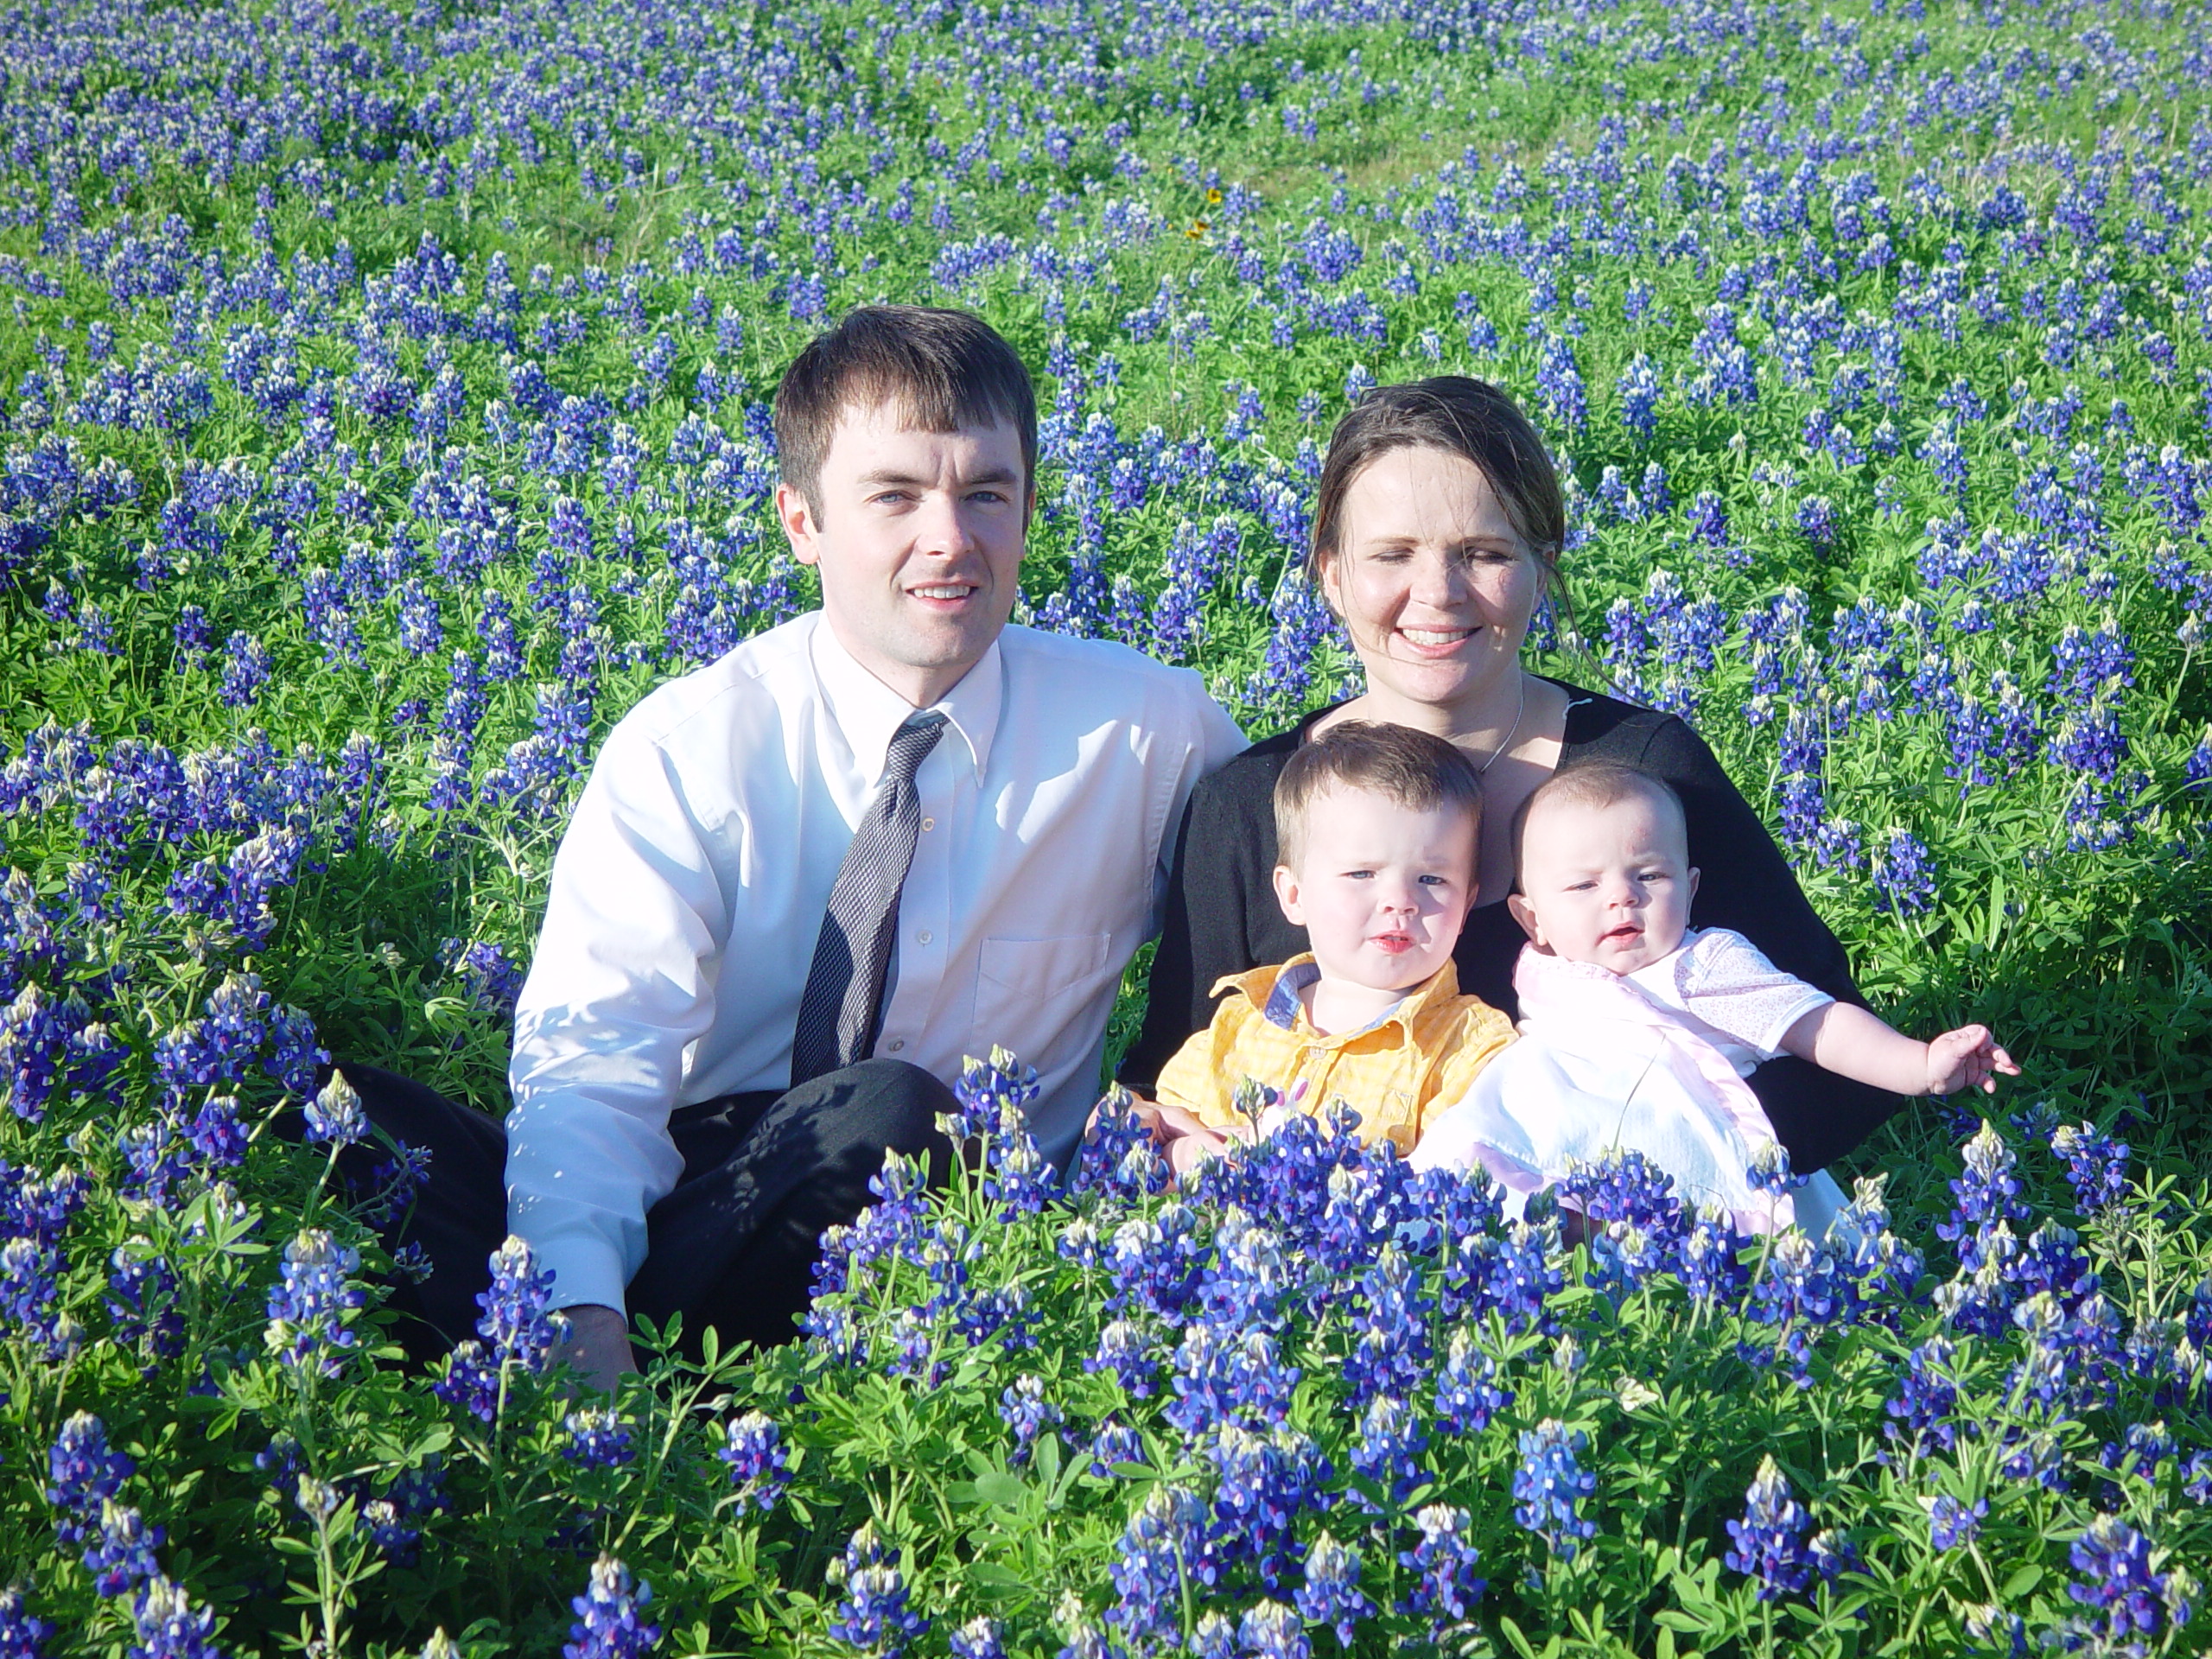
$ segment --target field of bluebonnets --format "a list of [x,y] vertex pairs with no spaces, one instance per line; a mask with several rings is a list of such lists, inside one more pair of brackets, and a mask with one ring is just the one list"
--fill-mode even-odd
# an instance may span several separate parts
[[[207,5],[30,0],[0,15],[0,628],[6,634],[0,823],[0,1653],[46,1655],[706,1653],[1168,1654],[2191,1651],[2212,1641],[2212,1294],[2208,1199],[2207,604],[2212,602],[2212,29],[2189,5],[1546,4],[1443,0],[661,7],[639,0]],[[990,1160],[949,1198],[888,1171],[881,1205],[836,1246],[804,1345],[692,1368],[670,1357],[609,1409],[546,1376],[543,1276],[505,1258],[480,1345],[422,1376],[382,1335],[373,1216],[411,1191],[404,1156],[368,1191],[338,1190],[341,1102],[287,1139],[324,1051],[388,1064],[496,1110],[510,1005],[564,814],[600,736],[645,690],[812,602],[770,520],[767,395],[797,343],[842,307],[877,297],[975,306],[1039,369],[1046,452],[1023,618],[1194,664],[1255,734],[1343,690],[1349,655],[1294,566],[1327,427],[1368,385],[1452,369],[1499,380],[1539,415],[1573,493],[1572,618],[1545,620],[1546,664],[1691,717],[1764,810],[1880,1005],[1910,1029],[1986,1019],[2027,1065],[1991,1114],[1923,1105],[1838,1166],[1872,1180],[1828,1243],[1731,1239],[1632,1166],[1581,1177],[1591,1246],[1311,1125],[1172,1193],[1149,1153],[1110,1133],[1058,1181],[1019,1133],[1019,1067],[979,1070],[964,1096]]]

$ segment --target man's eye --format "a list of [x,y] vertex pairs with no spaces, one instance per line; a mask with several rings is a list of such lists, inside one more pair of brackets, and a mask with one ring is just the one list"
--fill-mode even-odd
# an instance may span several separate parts
[[1004,502],[1008,499],[1001,493],[995,490],[987,489],[971,493],[969,499],[989,504],[997,504]]

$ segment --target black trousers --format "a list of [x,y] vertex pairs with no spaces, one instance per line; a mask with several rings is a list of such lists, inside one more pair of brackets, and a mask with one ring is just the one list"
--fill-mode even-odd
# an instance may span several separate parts
[[[889,1149],[929,1156],[933,1184],[946,1179],[952,1149],[936,1128],[937,1115],[957,1109],[950,1090],[930,1074],[906,1062],[876,1058],[832,1072],[791,1090],[743,1093],[676,1109],[668,1128],[684,1165],[677,1185],[647,1213],[648,1256],[626,1290],[627,1313],[661,1322],[681,1312],[685,1350],[696,1355],[701,1331],[715,1326],[725,1349],[740,1341],[767,1347],[791,1338],[808,1300],[823,1231],[853,1220],[874,1198],[867,1188]],[[488,1260],[509,1233],[504,1176],[508,1142],[500,1122],[389,1071],[346,1061],[337,1066],[359,1094],[370,1120],[395,1141],[430,1153],[428,1179],[410,1211],[394,1217],[383,1233],[387,1249],[417,1244],[432,1264],[424,1282],[397,1281],[390,1304],[405,1315],[399,1334],[412,1357],[425,1362],[472,1335],[480,1311],[475,1297],[489,1286]],[[358,1191],[368,1192],[385,1151],[366,1141],[342,1154],[340,1168]]]

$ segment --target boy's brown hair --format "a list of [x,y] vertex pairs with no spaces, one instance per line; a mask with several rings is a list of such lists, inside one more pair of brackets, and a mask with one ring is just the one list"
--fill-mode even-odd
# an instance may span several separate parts
[[1377,722],[1345,720],[1306,742],[1293,753],[1278,777],[1273,795],[1279,864],[1296,868],[1302,855],[1306,815],[1314,797],[1332,785],[1382,795],[1410,811],[1429,811],[1449,806],[1460,807],[1479,825],[1484,798],[1479,772],[1461,750],[1445,739],[1411,728]]
[[1521,890],[1527,822],[1540,802],[1557,802],[1601,810],[1630,798],[1648,799],[1672,818],[1687,847],[1687,819],[1681,796],[1668,781],[1647,771],[1616,761],[1592,761],[1560,766],[1527,796],[1516,810],[1510,829],[1516,891]]
[[912,428],[935,432],[1001,423],[1014,426],[1022,444],[1026,490],[1033,489],[1037,453],[1037,417],[1034,389],[1028,370],[1009,344],[982,319],[966,311],[921,306],[885,305],[858,307],[803,348],[786,371],[774,397],[772,414],[782,479],[798,489],[817,514],[819,474],[837,423],[848,410],[890,404]]

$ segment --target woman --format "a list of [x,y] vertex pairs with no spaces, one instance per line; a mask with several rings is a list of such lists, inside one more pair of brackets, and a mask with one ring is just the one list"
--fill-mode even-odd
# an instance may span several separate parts
[[[1779,967],[1849,1002],[1860,1003],[1840,944],[1808,904],[1775,843],[1700,739],[1681,720],[1525,671],[1520,652],[1539,601],[1562,597],[1556,561],[1566,526],[1557,475],[1541,439],[1510,397],[1484,382],[1441,377],[1374,391],[1335,429],[1318,486],[1308,570],[1346,627],[1366,674],[1368,690],[1255,746],[1198,787],[1185,817],[1144,1027],[1121,1071],[1123,1083],[1148,1096],[1161,1065],[1211,1017],[1212,988],[1221,976],[1286,960],[1307,948],[1304,931],[1286,921],[1274,896],[1273,787],[1286,758],[1312,734],[1347,718],[1397,723],[1444,735],[1470,753],[1483,774],[1486,803],[1478,853],[1478,901],[1453,952],[1460,988],[1517,1016],[1511,969],[1525,938],[1503,901],[1511,884],[1510,823],[1522,799],[1563,762],[1605,759],[1637,766],[1666,779],[1684,799],[1692,859],[1703,871],[1694,923],[1742,931]],[[1750,1081],[1799,1172],[1810,1173],[1856,1146],[1897,1106],[1897,1099],[1787,1057],[1758,1067]]]

